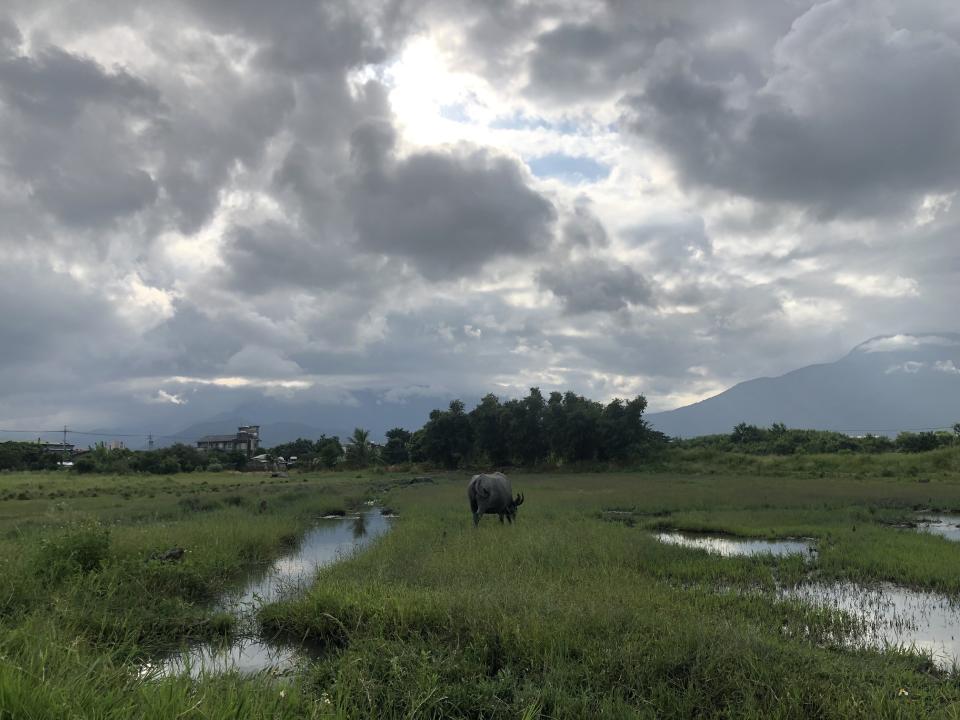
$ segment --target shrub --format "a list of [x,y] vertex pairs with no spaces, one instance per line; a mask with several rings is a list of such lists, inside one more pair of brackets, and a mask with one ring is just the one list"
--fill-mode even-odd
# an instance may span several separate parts
[[214,463],[210,463],[207,467],[207,472],[222,472],[224,468],[221,463],[216,462]]
[[37,574],[57,580],[73,574],[86,574],[100,569],[108,556],[110,544],[109,530],[97,522],[88,521],[69,526],[61,533],[44,538],[34,559],[34,566]]
[[180,472],[181,468],[179,462],[173,457],[166,457],[156,466],[150,471],[156,474],[175,474]]
[[211,511],[219,507],[219,503],[215,501],[193,497],[190,497],[179,500],[178,504],[181,509],[187,512],[206,512]]

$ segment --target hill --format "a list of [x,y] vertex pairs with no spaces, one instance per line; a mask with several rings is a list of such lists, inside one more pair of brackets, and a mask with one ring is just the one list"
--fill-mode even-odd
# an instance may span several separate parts
[[846,356],[832,363],[807,366],[778,377],[755,379],[743,382],[709,399],[670,411],[650,414],[648,418],[655,428],[669,435],[683,437],[728,432],[741,421],[764,427],[779,421],[790,427],[841,431],[852,434],[894,434],[899,431],[944,428],[960,420],[960,333],[881,335],[858,345]]

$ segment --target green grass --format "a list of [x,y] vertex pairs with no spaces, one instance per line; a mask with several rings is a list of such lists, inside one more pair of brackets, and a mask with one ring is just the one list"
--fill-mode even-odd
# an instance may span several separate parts
[[[729,457],[702,469],[686,454],[672,470],[581,474],[547,473],[510,476],[527,498],[515,526],[502,526],[489,516],[473,529],[465,494],[467,474],[435,475],[436,483],[407,485],[391,474],[330,474],[269,478],[228,473],[165,477],[82,477],[54,474],[0,474],[0,576],[10,580],[0,585],[0,718],[232,717],[456,718],[713,717],[960,717],[960,677],[940,672],[917,654],[848,650],[842,641],[857,631],[848,616],[773,599],[766,589],[807,578],[890,581],[960,596],[960,544],[895,528],[918,508],[960,509],[960,473],[955,452],[945,458],[876,457],[760,459],[735,472]],[[230,633],[230,622],[213,609],[213,599],[298,537],[318,514],[349,507],[375,496],[400,513],[395,529],[362,554],[324,570],[306,595],[261,610],[264,630],[307,640],[313,658],[294,676],[145,680],[136,675],[140,659],[187,640]],[[815,537],[820,555],[810,566],[798,558],[720,558],[655,542],[648,531],[661,528],[718,531],[754,537]],[[182,563],[158,563],[149,556],[174,545],[188,548]],[[918,475],[902,471],[906,461],[919,463]]]
[[[502,527],[486,518],[477,531],[469,526],[462,477],[438,486],[395,491],[389,498],[404,521],[365,555],[325,571],[305,598],[264,608],[260,617],[269,630],[308,638],[328,649],[305,674],[305,682],[334,691],[334,703],[344,717],[487,717],[801,717],[954,716],[960,693],[955,679],[933,671],[928,660],[908,654],[849,651],[838,641],[853,629],[843,616],[751,593],[717,592],[729,588],[772,588],[775,581],[800,581],[809,570],[799,558],[715,558],[700,552],[657,544],[645,529],[652,527],[707,529],[756,535],[817,537],[823,554],[814,571],[820,576],[875,581],[889,579],[957,592],[960,548],[940,539],[908,533],[883,524],[905,516],[916,503],[954,507],[960,496],[957,478],[934,485],[837,477],[827,479],[614,474],[514,476],[514,486],[528,495],[518,526]],[[609,521],[608,509],[632,510],[634,523]]]

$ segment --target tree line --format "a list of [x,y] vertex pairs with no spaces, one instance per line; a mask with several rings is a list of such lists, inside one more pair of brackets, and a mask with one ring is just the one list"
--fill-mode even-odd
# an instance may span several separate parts
[[[446,468],[623,465],[648,461],[669,449],[700,448],[756,455],[780,455],[850,453],[921,452],[960,445],[960,422],[949,432],[902,432],[894,438],[870,435],[855,437],[838,432],[792,429],[779,422],[767,428],[741,422],[729,433],[673,440],[652,429],[644,418],[647,402],[641,394],[630,400],[615,399],[605,405],[572,392],[552,392],[546,399],[538,388],[531,388],[526,397],[505,400],[489,393],[469,412],[461,400],[453,400],[446,409],[434,409],[423,427],[413,432],[399,427],[388,430],[384,443],[372,443],[369,431],[358,427],[348,439],[324,435],[315,440],[301,438],[265,451],[271,460],[296,458],[296,467],[304,469],[347,469],[415,464]],[[191,445],[178,444],[154,450],[109,449],[101,445],[72,460],[75,473],[139,473],[169,474],[201,470],[248,469],[250,461],[242,451],[201,451]],[[57,468],[62,455],[45,451],[40,444],[27,442],[0,442],[0,470],[47,470]]]
[[848,453],[923,452],[956,445],[960,446],[960,423],[955,424],[951,431],[900,432],[895,438],[879,435],[852,436],[832,431],[794,429],[788,428],[782,423],[775,423],[768,428],[740,422],[730,433],[709,435],[674,441],[673,446],[683,448],[709,448],[726,452],[737,452],[756,455],[779,455]]
[[450,469],[465,466],[510,466],[563,465],[593,463],[626,463],[647,457],[663,446],[666,440],[665,436],[651,429],[644,418],[647,401],[641,394],[630,400],[615,399],[605,405],[571,392],[552,392],[546,399],[538,388],[532,388],[526,397],[504,401],[489,393],[469,413],[460,399],[452,401],[447,410],[434,410],[423,428],[412,434],[406,446],[411,462],[425,462]]

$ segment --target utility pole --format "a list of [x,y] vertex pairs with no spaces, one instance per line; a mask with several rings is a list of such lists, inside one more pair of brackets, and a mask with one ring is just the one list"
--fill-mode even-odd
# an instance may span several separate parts
[[62,457],[61,467],[66,467],[67,445],[67,427],[68,426],[64,425],[63,432]]
[[148,435],[148,449],[152,451],[154,446],[154,442],[153,440],[152,433]]

